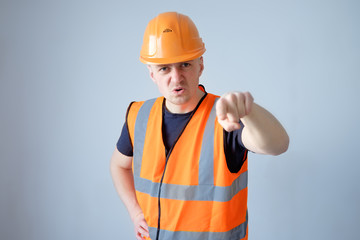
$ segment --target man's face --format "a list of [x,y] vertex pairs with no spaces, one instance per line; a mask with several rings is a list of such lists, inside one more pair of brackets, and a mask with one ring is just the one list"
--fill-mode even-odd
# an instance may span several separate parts
[[166,106],[171,109],[172,106],[183,108],[191,107],[192,105],[197,104],[199,95],[198,91],[199,77],[201,76],[204,66],[202,57],[196,59],[184,62],[175,63],[171,64],[156,64],[148,65],[149,70],[151,79],[154,81],[162,95],[166,98]]

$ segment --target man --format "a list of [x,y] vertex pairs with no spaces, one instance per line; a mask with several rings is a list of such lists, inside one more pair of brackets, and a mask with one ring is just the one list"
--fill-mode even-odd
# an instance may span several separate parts
[[247,239],[247,150],[257,153],[277,155],[287,151],[289,140],[287,133],[273,115],[255,103],[251,94],[247,92],[229,92],[220,97],[206,92],[204,87],[198,84],[204,67],[202,55],[206,50],[194,24],[189,17],[173,12],[160,14],[149,22],[144,37],[140,60],[147,65],[151,78],[158,88],[163,97],[140,102],[133,102],[129,106],[123,130],[111,160],[111,171],[115,187],[127,209],[134,224],[136,239]]

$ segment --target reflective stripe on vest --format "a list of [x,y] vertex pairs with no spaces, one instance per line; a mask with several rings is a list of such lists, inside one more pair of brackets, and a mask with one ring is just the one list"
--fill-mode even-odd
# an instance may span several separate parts
[[[188,232],[182,231],[172,232],[174,231],[161,230],[160,233],[159,239],[167,239],[171,240],[175,239],[184,240],[234,240],[239,240],[239,238],[237,237],[232,237],[235,236],[240,236],[240,239],[244,238],[247,230],[247,222],[248,220],[246,216],[246,222],[231,230],[226,232]],[[155,228],[149,227],[149,232],[150,236],[155,236],[157,231],[157,229]]]
[[141,164],[142,158],[145,139],[146,131],[148,120],[150,113],[150,111],[156,99],[150,99],[144,103],[139,111],[135,125],[134,146],[134,160],[133,158],[134,164],[134,178],[139,177],[140,177]]
[[[146,194],[157,199],[161,185],[161,199],[167,199],[185,201],[203,201],[226,202],[232,200],[235,195],[247,187],[247,170],[232,182],[230,186],[214,186],[214,132],[216,115],[215,106],[216,100],[213,105],[209,117],[208,117],[202,139],[199,162],[198,185],[183,185],[154,182],[152,180],[143,178],[140,175],[148,120],[150,115],[150,112],[156,100],[152,99],[143,103],[138,112],[135,123],[134,134],[134,179],[136,191]],[[246,218],[245,222],[228,231],[222,232],[198,231],[172,231],[161,229],[159,239],[227,239],[241,239],[246,236],[248,221],[246,212]],[[157,228],[149,226],[151,239],[155,240]]]

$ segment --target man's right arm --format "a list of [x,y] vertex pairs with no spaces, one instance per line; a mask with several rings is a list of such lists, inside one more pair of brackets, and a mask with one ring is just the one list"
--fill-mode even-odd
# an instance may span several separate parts
[[116,147],[111,158],[110,169],[115,188],[120,197],[128,211],[131,218],[134,224],[136,237],[139,240],[143,239],[141,235],[148,237],[149,235],[148,230],[148,226],[145,220],[144,215],[140,207],[136,197],[132,168],[132,162],[133,158],[125,155],[119,152]]

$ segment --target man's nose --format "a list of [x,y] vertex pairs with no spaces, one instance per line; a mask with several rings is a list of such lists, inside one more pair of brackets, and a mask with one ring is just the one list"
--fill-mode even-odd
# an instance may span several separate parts
[[183,78],[181,69],[175,67],[172,72],[172,81],[177,82],[181,82]]

